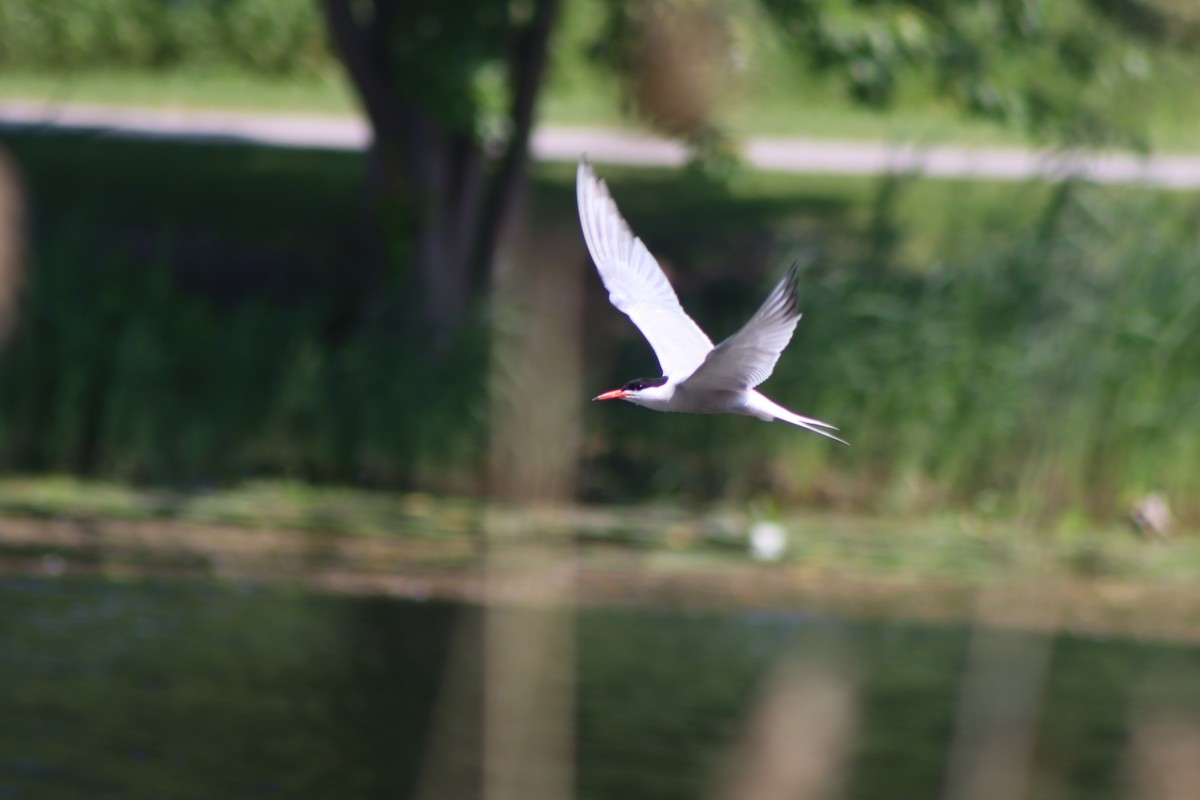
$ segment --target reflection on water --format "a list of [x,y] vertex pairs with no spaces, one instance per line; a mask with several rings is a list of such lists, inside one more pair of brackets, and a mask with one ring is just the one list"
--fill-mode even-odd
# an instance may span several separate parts
[[[0,798],[408,797],[415,784],[442,666],[459,608],[451,604],[323,595],[297,590],[218,584],[0,578]],[[578,619],[578,795],[583,798],[688,798],[701,796],[771,666],[789,652],[827,652],[851,674],[859,695],[859,722],[846,798],[937,797],[943,786],[969,638],[965,628],[843,621],[797,612],[708,614],[608,609],[582,611]],[[1035,740],[1034,765],[1037,797],[1096,799],[1124,797],[1123,759],[1139,693],[1161,676],[1200,675],[1200,648],[1060,636],[1050,642],[1047,678]]]

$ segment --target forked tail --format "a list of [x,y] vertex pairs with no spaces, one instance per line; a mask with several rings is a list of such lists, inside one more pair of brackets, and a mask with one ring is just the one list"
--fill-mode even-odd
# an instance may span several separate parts
[[849,443],[830,432],[838,430],[835,426],[813,418],[804,417],[781,406],[758,392],[752,392],[750,399],[750,403],[758,418],[765,420],[777,419],[808,430],[833,440],[849,446]]

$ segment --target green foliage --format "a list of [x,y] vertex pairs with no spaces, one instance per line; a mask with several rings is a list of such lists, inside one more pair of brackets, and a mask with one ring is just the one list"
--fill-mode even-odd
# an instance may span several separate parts
[[1128,141],[1138,131],[1114,116],[1109,96],[1123,84],[1142,80],[1148,63],[1144,50],[1157,42],[1145,36],[1140,38],[1084,0],[1047,3],[1036,0],[887,0],[878,3],[865,0],[763,0],[762,6],[784,33],[786,42],[820,71],[837,76],[859,102],[881,107],[891,105],[903,83],[923,82],[970,114],[1012,122],[1035,133],[1049,133],[1076,143],[1099,144],[1115,140]]
[[74,70],[95,67],[157,68],[189,64],[204,65],[228,65],[249,71],[274,74],[300,74],[331,69],[333,61],[325,45],[323,24],[315,3],[298,0],[6,0],[0,7],[0,68]]
[[[264,474],[420,486],[433,478],[469,489],[482,445],[481,412],[484,336],[467,337],[442,363],[429,365],[397,336],[407,309],[382,298],[409,296],[396,284],[378,285],[368,272],[354,216],[359,158],[232,148],[193,149],[130,143],[23,141],[14,137],[18,157],[32,172],[38,206],[51,209],[47,238],[38,238],[31,257],[20,326],[0,361],[0,462],[7,468],[95,473],[136,480],[195,483]],[[428,387],[451,385],[460,389],[447,396]]]
[[231,304],[195,293],[171,277],[171,249],[149,269],[119,256],[96,254],[85,270],[79,268],[83,247],[79,239],[40,249],[28,289],[23,323],[0,368],[4,465],[9,467],[74,471],[161,482],[211,481],[258,474],[287,474],[317,479],[350,478],[372,483],[421,485],[423,473],[454,460],[469,475],[480,437],[471,406],[480,390],[465,392],[460,419],[429,420],[429,409],[446,401],[421,392],[419,386],[444,381],[449,369],[474,379],[483,373],[475,355],[458,353],[450,365],[433,369],[414,359],[413,349],[396,345],[383,329],[353,325],[349,336],[331,342],[329,331],[341,325],[335,287],[313,293],[296,303],[246,298]]
[[[732,88],[712,103],[712,127],[736,136],[755,134],[937,139],[993,143],[1019,142],[1026,133],[1086,142],[1115,137],[1160,148],[1196,149],[1195,87],[1198,83],[1195,54],[1159,46],[1183,27],[1127,20],[1137,0],[1073,0],[1065,4],[951,4],[945,15],[919,13],[920,3],[793,3],[777,0],[706,0],[698,6],[726,15],[729,27],[717,62]],[[124,103],[350,110],[355,103],[330,79],[342,73],[328,49],[316,3],[306,0],[9,0],[0,4],[0,87],[5,96]],[[511,92],[496,49],[504,27],[520,20],[521,4],[483,0],[467,4],[399,3],[394,71],[398,86],[464,132],[490,137],[503,133],[503,111]],[[573,0],[563,4],[546,94],[540,103],[543,119],[574,124],[628,125],[630,51],[634,11],[678,5],[672,2],[618,4],[610,0]],[[281,92],[280,75],[291,79]]]
[[839,330],[853,332],[853,348],[835,346],[810,369],[822,378],[820,405],[854,415],[857,408],[867,446],[890,464],[891,502],[902,508],[953,497],[978,499],[993,491],[1012,496],[1027,511],[1059,511],[1068,506],[1112,514],[1129,505],[1136,492],[1166,486],[1181,502],[1198,495],[1184,477],[1200,451],[1200,410],[1187,399],[1200,390],[1200,280],[1194,203],[1161,196],[1121,195],[1067,186],[1050,195],[1035,221],[1017,226],[996,219],[997,227],[943,250],[943,257],[916,277],[901,270],[850,266],[860,277],[848,281],[838,265],[814,272],[813,308],[841,310],[820,315],[804,348],[837,340]]
[[[1184,518],[1198,514],[1200,441],[1200,273],[1196,202],[1186,195],[1078,186],[1053,187],[757,176],[727,190],[672,173],[609,169],[604,174],[636,230],[670,269],[685,306],[716,339],[738,328],[798,244],[820,248],[802,278],[803,319],[765,392],[787,406],[839,425],[852,446],[846,449],[784,426],[745,419],[654,414],[627,406],[589,408],[585,497],[606,500],[669,496],[675,500],[753,497],[763,490],[786,502],[899,512],[928,510],[949,503],[987,516],[1079,510],[1105,515],[1122,510],[1142,492],[1163,490]],[[348,155],[11,136],[29,180],[39,221],[20,328],[0,361],[0,461],[5,469],[95,473],[113,478],[182,483],[235,481],[257,475],[470,491],[480,485],[486,441],[486,331],[472,327],[445,361],[429,365],[399,335],[413,302],[405,287],[372,276],[353,215],[359,158]],[[591,351],[581,399],[652,369],[652,358],[638,334],[606,304]],[[544,171],[530,194],[537,225],[574,227],[572,170],[559,167]]]
[[510,99],[506,59],[510,57],[511,40],[518,25],[525,22],[526,6],[506,0],[480,0],[467,4],[444,3],[439,0],[418,0],[394,5],[387,26],[389,44],[387,55],[395,90],[400,97],[416,103],[433,114],[451,130],[462,133],[493,136],[504,131]]
[[238,0],[220,5],[217,18],[224,47],[249,69],[262,72],[280,74],[332,67],[330,55],[326,49],[324,27],[315,2],[281,2],[277,0]]
[[[675,496],[744,496],[759,490],[812,503],[895,512],[925,511],[950,503],[989,513],[1056,513],[1072,507],[1103,515],[1123,512],[1141,492],[1162,487],[1185,514],[1195,515],[1200,489],[1191,478],[1200,449],[1200,407],[1190,401],[1200,389],[1200,270],[1195,201],[1183,196],[1083,187],[995,187],[923,183],[876,188],[875,207],[856,221],[825,199],[778,195],[764,187],[745,196],[704,199],[683,181],[659,182],[654,192],[637,190],[638,180],[610,171],[616,196],[644,240],[675,272],[685,306],[717,340],[737,329],[783,266],[748,273],[748,253],[767,264],[796,243],[823,248],[801,278],[804,319],[764,391],[784,404],[838,425],[852,446],[842,449],[779,425],[757,425],[746,420],[662,416],[620,407],[591,417],[610,443],[588,473],[597,499],[646,492]],[[595,379],[597,387],[645,372],[650,359],[640,338],[630,329],[613,373]],[[728,262],[730,252],[741,254],[740,275]]]
[[[1194,50],[1186,48],[1187,12],[1137,0],[968,0],[646,0],[580,0],[581,10],[566,14],[566,37],[587,43],[594,66],[619,78],[624,90],[620,103],[655,129],[689,138],[716,128],[741,134],[765,133],[762,117],[772,121],[770,133],[808,133],[832,107],[850,107],[865,118],[865,130],[854,133],[876,139],[901,134],[940,138],[974,120],[978,130],[1003,129],[1055,144],[1144,147],[1159,143],[1155,122],[1177,115],[1180,102],[1191,107],[1196,74]],[[1173,67],[1187,61],[1187,74],[1171,92]],[[591,24],[591,37],[579,37],[584,20]],[[612,88],[597,81],[595,86],[608,95]],[[822,135],[846,133],[834,127]]]

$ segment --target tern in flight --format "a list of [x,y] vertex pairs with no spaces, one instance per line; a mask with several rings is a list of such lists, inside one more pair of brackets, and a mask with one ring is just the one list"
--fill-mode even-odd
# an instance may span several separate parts
[[660,364],[662,377],[632,380],[620,388],[600,394],[595,400],[623,400],[657,411],[742,414],[766,421],[781,420],[846,444],[830,432],[838,429],[824,422],[796,414],[767,398],[754,388],[770,377],[783,349],[788,345],[801,314],[797,307],[797,268],[793,265],[758,310],[739,331],[715,347],[703,330],[686,314],[662,269],[640,239],[635,236],[621,215],[604,182],[597,178],[590,164],[581,157],[577,173],[577,202],[584,238],[613,305],[630,318],[650,344]]

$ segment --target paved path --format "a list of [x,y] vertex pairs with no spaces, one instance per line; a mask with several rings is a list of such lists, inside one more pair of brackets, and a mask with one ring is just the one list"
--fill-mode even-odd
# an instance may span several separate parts
[[[871,175],[892,172],[913,172],[935,177],[1021,181],[1037,177],[1052,180],[1076,176],[1100,183],[1133,184],[1180,190],[1200,188],[1200,155],[1180,155],[1141,157],[1124,153],[1058,153],[1006,148],[895,145],[883,143],[754,137],[743,141],[743,153],[754,167],[767,171],[816,174]],[[127,109],[81,105],[61,105],[0,101],[0,131],[33,128],[97,131],[112,135],[346,150],[363,149],[370,133],[363,119],[344,116]],[[535,159],[573,162],[584,152],[595,162],[647,166],[672,166],[684,163],[687,151],[677,142],[646,135],[609,130],[553,127],[538,128],[531,143]]]

